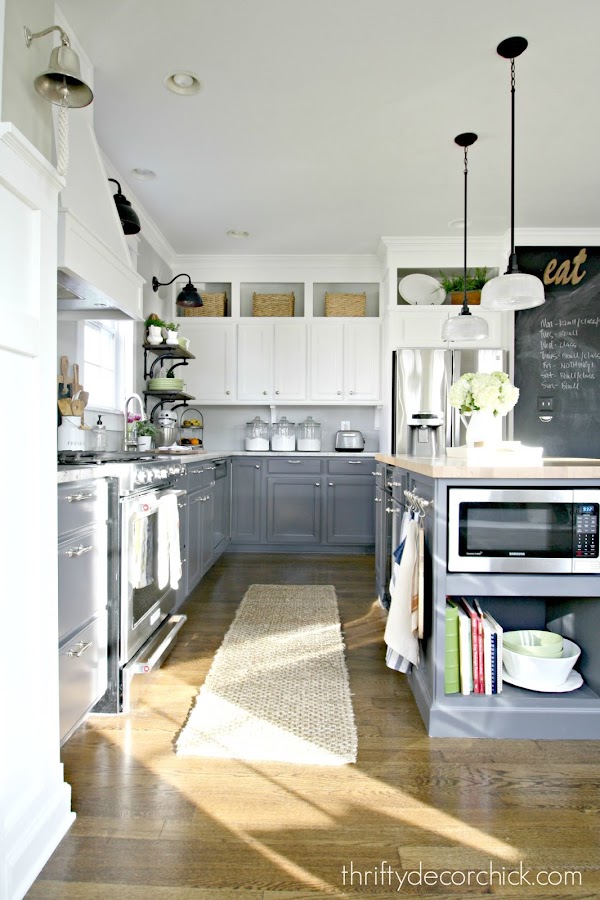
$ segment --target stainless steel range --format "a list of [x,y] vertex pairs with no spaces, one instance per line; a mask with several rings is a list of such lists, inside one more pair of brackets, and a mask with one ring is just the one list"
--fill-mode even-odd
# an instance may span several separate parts
[[88,453],[60,454],[59,463],[67,465],[104,466],[112,487],[109,493],[113,498],[113,535],[109,557],[109,582],[113,588],[108,605],[109,652],[108,690],[93,711],[111,713],[129,711],[131,679],[136,674],[149,672],[160,665],[172,648],[176,635],[186,620],[184,615],[171,615],[175,603],[177,559],[172,556],[174,543],[179,554],[179,540],[169,542],[169,532],[173,536],[171,516],[178,517],[177,503],[169,498],[184,496],[185,491],[177,487],[176,482],[185,472],[185,466],[178,461],[162,458],[155,453],[132,453]]

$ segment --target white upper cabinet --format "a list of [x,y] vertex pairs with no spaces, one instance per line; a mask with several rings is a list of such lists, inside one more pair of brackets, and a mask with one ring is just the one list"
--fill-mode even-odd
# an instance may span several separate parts
[[[408,347],[446,347],[447,343],[441,339],[442,326],[448,317],[459,315],[462,306],[444,304],[439,306],[399,306],[390,311],[387,341],[393,348]],[[476,342],[478,347],[499,347],[503,345],[502,313],[491,310],[483,309],[479,306],[471,306],[470,313],[487,321],[489,330],[488,338]],[[464,342],[464,347],[473,347],[474,341]],[[451,343],[455,347],[462,346],[461,341]]]
[[304,322],[290,322],[268,323],[250,322],[238,324],[238,400],[306,400],[306,326]]
[[190,338],[190,350],[196,358],[189,361],[188,366],[177,369],[177,374],[184,378],[187,392],[200,401],[219,401],[230,402],[235,399],[235,334],[229,322],[204,320],[192,323],[186,318],[185,329],[185,336]]
[[375,402],[380,399],[380,330],[378,322],[362,322],[342,323],[312,323],[310,343],[310,398],[315,401],[368,401]]

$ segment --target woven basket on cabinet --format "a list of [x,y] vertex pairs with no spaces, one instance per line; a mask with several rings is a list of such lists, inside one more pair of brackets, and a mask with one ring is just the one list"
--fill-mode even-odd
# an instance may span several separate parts
[[366,314],[366,293],[353,294],[351,293],[332,293],[326,292],[325,297],[325,316],[334,317],[346,316],[353,317],[364,317]]
[[254,317],[276,316],[285,317],[293,317],[294,313],[295,297],[293,292],[286,294],[264,294],[255,292],[253,295],[253,309],[252,313]]
[[199,307],[183,307],[183,315],[186,317],[191,316],[220,317],[224,317],[226,313],[226,308],[227,298],[225,293],[207,293],[199,292],[203,302],[203,306]]

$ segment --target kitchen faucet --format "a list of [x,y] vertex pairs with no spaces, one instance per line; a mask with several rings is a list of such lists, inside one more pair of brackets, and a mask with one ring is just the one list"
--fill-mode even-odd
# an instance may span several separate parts
[[134,393],[126,399],[124,409],[124,450],[137,447],[137,443],[135,437],[131,438],[128,431],[128,407],[131,400],[137,399],[140,411],[140,421],[145,421],[147,418],[144,411],[143,402],[139,394]]

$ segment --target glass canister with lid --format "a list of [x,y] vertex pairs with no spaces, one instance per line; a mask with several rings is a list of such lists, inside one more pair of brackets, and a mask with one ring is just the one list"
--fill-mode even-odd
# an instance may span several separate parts
[[296,436],[295,423],[291,422],[283,415],[280,420],[274,423],[272,427],[271,442],[271,447],[272,451],[289,452],[296,450]]
[[269,450],[269,424],[258,416],[251,421],[246,423],[245,432],[245,451],[260,451]]
[[317,452],[321,450],[321,424],[314,420],[312,416],[308,416],[304,421],[298,424],[297,431],[297,447],[298,451],[309,452]]

